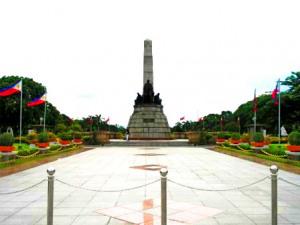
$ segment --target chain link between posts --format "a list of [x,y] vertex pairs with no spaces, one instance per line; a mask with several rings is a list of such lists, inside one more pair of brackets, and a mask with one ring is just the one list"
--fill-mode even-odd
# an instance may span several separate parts
[[293,185],[297,187],[300,187],[300,184],[297,184],[292,182],[280,177],[281,178],[277,178],[280,180],[289,184]]
[[257,184],[264,181],[265,180],[270,178],[271,177],[267,176],[254,182],[249,184],[237,187],[225,189],[208,189],[204,188],[194,187],[179,183],[175,181],[168,179],[167,180],[172,183],[177,185],[183,187],[195,190],[204,191],[217,191],[215,192],[221,191],[219,192],[224,191],[231,191],[238,190],[249,187],[253,185]]
[[18,190],[10,192],[0,192],[0,195],[5,195],[14,194],[26,191],[35,187],[41,184],[47,180],[45,179],[44,179],[39,182],[35,184],[30,186],[23,189]]
[[129,191],[145,187],[160,181],[160,179],[155,180],[146,184],[141,185],[133,187],[127,188],[116,190],[106,190],[98,189],[86,188],[81,186],[77,186],[72,184],[70,184],[59,179],[54,179],[57,181],[61,183],[70,187],[71,187],[83,190],[95,192],[118,192]]

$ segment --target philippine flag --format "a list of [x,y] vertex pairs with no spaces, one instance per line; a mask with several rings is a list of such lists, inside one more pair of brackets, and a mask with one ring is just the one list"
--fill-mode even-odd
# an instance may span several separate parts
[[22,81],[18,81],[18,82],[10,86],[0,89],[0,96],[3,97],[9,96],[22,91]]
[[45,94],[38,98],[33,99],[31,102],[27,103],[28,108],[29,107],[32,107],[43,104],[46,102],[46,92]]

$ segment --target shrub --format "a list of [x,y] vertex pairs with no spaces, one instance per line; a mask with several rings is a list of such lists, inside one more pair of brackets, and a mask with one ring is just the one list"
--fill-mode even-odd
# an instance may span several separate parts
[[231,136],[232,139],[235,140],[239,140],[241,137],[242,136],[238,133],[233,133]]
[[50,145],[50,146],[49,150],[52,151],[54,151],[60,148],[60,145]]
[[225,139],[225,133],[221,132],[217,134],[217,138],[221,139]]
[[207,144],[212,145],[216,143],[216,141],[213,135],[212,134],[208,134],[208,132],[206,136],[207,142]]
[[[22,143],[30,144],[30,141],[26,138],[28,137],[23,137],[22,135],[21,140]],[[20,139],[20,137],[16,137],[14,141],[15,143],[19,143]]]
[[0,146],[12,146],[14,142],[14,138],[12,134],[8,133],[2,133],[0,136]]
[[264,138],[263,133],[259,132],[255,132],[257,133],[254,133],[253,137],[253,141],[256,142],[263,142],[264,140]]
[[199,134],[199,136],[198,143],[196,144],[201,145],[206,145],[207,143],[207,132],[205,132],[201,131]]
[[84,144],[91,145],[99,145],[100,143],[98,138],[97,137],[97,132],[93,132],[92,135],[93,136],[84,136],[83,139]]
[[30,141],[38,139],[37,138],[37,133],[33,132],[32,132],[27,135],[27,139]]
[[242,142],[246,142],[249,143],[250,139],[250,138],[249,134],[244,134],[241,136]]
[[73,136],[74,136],[75,139],[81,139],[82,137],[81,133],[79,132],[74,132]]
[[285,150],[286,152],[286,148],[285,145],[275,144],[271,144],[268,149],[266,149],[267,152],[274,155],[286,155]]
[[240,146],[242,149],[249,150],[251,149],[251,146],[247,143],[242,143],[244,144],[240,144]]
[[300,145],[300,132],[296,131],[294,131],[290,133],[288,137],[289,144],[292,145]]
[[73,123],[70,128],[71,128],[72,131],[78,131],[76,132],[81,131],[82,131],[82,128],[80,124],[78,123]]
[[37,152],[39,150],[36,148],[32,148],[34,149],[25,150],[21,149],[23,150],[19,150],[17,154],[21,156],[26,156],[31,155]]
[[57,124],[55,128],[55,131],[58,133],[64,132],[68,129],[67,128],[64,124],[60,123],[61,124]]
[[43,143],[48,142],[49,141],[49,137],[47,132],[43,132],[39,134],[38,133],[37,140],[38,138],[38,142]]
[[227,139],[231,138],[231,133],[225,133],[225,139]]
[[63,132],[65,133],[61,133],[57,135],[59,136],[62,140],[64,140],[68,141],[73,139],[72,135],[69,133]]
[[50,141],[56,141],[56,135],[54,133],[50,132],[48,132],[48,136]]
[[83,136],[83,138],[82,139],[85,144],[89,144],[92,138],[91,136]]

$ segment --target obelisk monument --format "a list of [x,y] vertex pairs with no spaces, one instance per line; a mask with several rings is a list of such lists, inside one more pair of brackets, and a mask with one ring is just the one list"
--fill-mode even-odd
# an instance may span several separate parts
[[134,140],[153,140],[170,139],[170,128],[168,124],[167,118],[163,112],[163,108],[159,94],[160,93],[154,94],[154,90],[153,67],[152,44],[152,40],[144,40],[144,55],[143,78],[143,94],[137,94],[137,98],[135,100],[134,111],[129,120],[128,126],[129,132],[129,139]]
[[152,47],[152,41],[150,40],[145,40],[144,43],[144,56],[143,73],[143,87],[147,82],[148,79],[149,81],[152,85],[154,88],[153,83],[153,64]]

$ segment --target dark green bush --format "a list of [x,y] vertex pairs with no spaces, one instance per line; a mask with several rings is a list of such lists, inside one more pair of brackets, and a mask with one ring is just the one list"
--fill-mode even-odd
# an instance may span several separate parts
[[65,133],[61,133],[57,135],[63,140],[69,141],[73,139],[72,135],[69,133],[63,132]]
[[231,138],[231,133],[225,133],[224,137],[225,135],[225,139],[227,139]]
[[14,138],[12,134],[8,133],[2,133],[0,136],[0,146],[12,146],[14,142]]
[[49,137],[47,132],[41,132],[40,135],[39,133],[37,137],[38,141],[38,142],[43,143],[48,142],[49,141]]
[[73,123],[70,128],[71,130],[77,132],[82,131],[82,127],[81,126],[79,123]]
[[207,143],[208,145],[212,145],[216,143],[216,141],[213,135],[212,134],[208,134],[208,132],[206,136]]
[[56,133],[61,133],[66,131],[67,129],[67,127],[62,123],[60,123],[56,125],[55,130]]
[[34,149],[24,150],[19,150],[17,154],[21,156],[26,156],[31,155],[37,152],[39,150],[35,148]]
[[289,144],[292,145],[300,145],[300,132],[296,131],[294,131],[290,133],[288,137]]
[[239,140],[241,137],[242,136],[238,133],[233,133],[231,136],[232,139],[235,140]]
[[84,144],[89,145],[99,145],[100,143],[97,138],[97,132],[93,132],[92,135],[93,136],[84,136],[83,139]]
[[217,138],[224,139],[225,139],[225,133],[223,132],[221,132],[217,134]]
[[74,136],[75,139],[81,139],[82,137],[81,133],[79,132],[74,132],[73,136]]
[[195,136],[195,140],[194,140],[191,142],[195,145],[208,145],[215,144],[215,137],[214,139],[213,135],[209,134],[208,133],[204,131],[200,131],[198,134],[198,135]]
[[251,146],[247,143],[242,143],[244,144],[240,144],[240,146],[242,149],[249,150],[251,149]]
[[256,142],[263,142],[264,140],[264,138],[263,133],[259,132],[255,132],[257,133],[254,133],[253,137],[253,141]]
[[60,145],[50,145],[50,146],[49,150],[52,151],[54,151],[60,148]]

